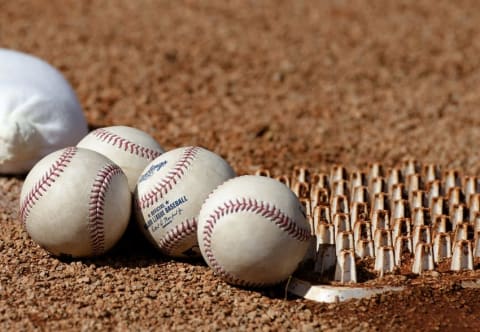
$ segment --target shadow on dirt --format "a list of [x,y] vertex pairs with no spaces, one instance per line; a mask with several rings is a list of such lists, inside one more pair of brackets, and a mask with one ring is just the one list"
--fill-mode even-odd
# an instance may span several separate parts
[[98,267],[103,266],[108,266],[115,269],[126,268],[132,268],[145,267],[155,265],[161,265],[170,262],[184,262],[198,266],[207,266],[201,257],[186,259],[181,259],[164,256],[159,250],[153,246],[141,232],[136,222],[132,217],[123,236],[115,246],[105,254],[101,256],[89,258],[78,259],[67,256],[62,256],[57,259],[65,263],[76,261],[80,261],[86,264],[93,264]]

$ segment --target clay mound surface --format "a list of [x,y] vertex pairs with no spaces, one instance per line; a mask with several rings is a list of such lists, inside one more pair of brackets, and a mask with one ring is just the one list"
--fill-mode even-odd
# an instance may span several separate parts
[[[479,4],[475,1],[440,2],[431,0],[391,2],[353,1],[270,1],[258,2],[190,1],[27,1],[0,2],[0,38],[2,46],[38,55],[62,71],[78,94],[91,128],[116,125],[131,125],[152,134],[167,151],[180,146],[199,145],[215,151],[228,160],[240,175],[267,169],[277,175],[290,174],[297,165],[316,170],[329,170],[335,165],[343,165],[347,170],[365,169],[375,161],[390,169],[408,159],[475,176],[480,174],[478,147],[480,118]],[[371,298],[330,304],[318,303],[293,296],[285,291],[285,284],[262,291],[232,287],[216,278],[203,261],[174,261],[155,253],[133,227],[113,251],[99,259],[72,261],[54,259],[29,239],[18,219],[18,200],[23,177],[0,177],[0,325],[2,330],[317,330],[479,330],[480,292],[476,285],[477,264],[472,271],[454,272],[448,264],[427,275],[385,274],[388,282],[408,284],[404,291],[380,294]],[[359,283],[375,283],[379,278],[366,260]],[[467,239],[475,243],[475,235],[467,231]]]

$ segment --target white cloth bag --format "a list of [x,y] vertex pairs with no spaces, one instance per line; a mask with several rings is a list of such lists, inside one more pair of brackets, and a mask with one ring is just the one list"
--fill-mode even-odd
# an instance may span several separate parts
[[21,174],[29,171],[37,161],[49,153],[64,147],[76,145],[88,132],[87,123],[80,104],[72,88],[59,71],[44,61],[27,54],[0,48],[0,174]]

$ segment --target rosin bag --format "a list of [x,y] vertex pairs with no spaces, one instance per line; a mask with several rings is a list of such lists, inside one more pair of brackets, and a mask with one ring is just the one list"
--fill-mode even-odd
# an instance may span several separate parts
[[20,174],[28,172],[36,162],[46,155],[56,150],[69,146],[76,145],[88,132],[87,123],[78,100],[71,86],[57,69],[40,59],[33,56],[15,51],[0,48],[0,174]]

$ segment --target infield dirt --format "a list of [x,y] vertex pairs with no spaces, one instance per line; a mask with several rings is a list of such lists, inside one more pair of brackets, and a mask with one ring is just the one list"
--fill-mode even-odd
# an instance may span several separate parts
[[[46,1],[0,1],[0,46],[38,55],[62,71],[76,90],[91,128],[114,125],[129,125],[149,132],[167,150],[186,145],[201,145],[225,157],[239,174],[252,173],[264,166],[276,174],[290,174],[297,165],[323,171],[338,163],[350,170],[361,169],[374,160],[388,167],[396,165],[406,158],[414,158],[423,163],[436,163],[444,169],[459,169],[463,174],[480,175],[479,145],[480,137],[480,4],[476,1],[261,1],[181,1],[123,0],[89,1],[58,0]],[[4,330],[256,330],[457,331],[480,331],[480,289],[463,287],[460,276],[472,274],[442,273],[442,278],[409,276],[406,291],[336,304],[320,304],[285,294],[285,284],[261,291],[232,287],[215,277],[203,261],[178,261],[163,257],[146,244],[133,227],[111,254],[96,259],[69,261],[54,259],[30,240],[18,219],[18,201],[23,178],[2,176],[0,182],[0,328]]]

